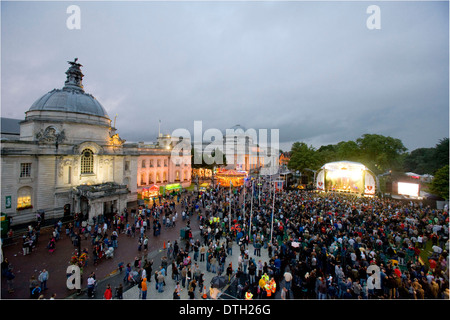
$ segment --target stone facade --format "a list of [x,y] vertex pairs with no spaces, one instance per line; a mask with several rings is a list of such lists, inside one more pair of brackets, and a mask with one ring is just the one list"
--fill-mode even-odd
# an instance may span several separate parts
[[[20,134],[18,138],[3,139],[1,147],[1,198],[1,211],[7,214],[12,220],[12,225],[36,221],[36,212],[45,212],[45,218],[58,218],[75,213],[82,213],[85,218],[90,219],[101,214],[109,214],[123,211],[127,206],[137,203],[138,187],[141,186],[142,163],[151,161],[167,163],[167,167],[152,171],[156,179],[156,173],[165,174],[168,182],[182,180],[184,186],[190,185],[190,154],[185,157],[189,159],[189,165],[181,168],[171,161],[171,151],[167,146],[153,145],[146,146],[138,143],[127,143],[119,137],[105,110],[93,96],[83,92],[81,66],[76,60],[70,63],[65,86],[61,89],[54,89],[38,99],[26,113],[25,120],[20,122]],[[148,184],[150,172],[145,171],[146,176],[145,183]]]

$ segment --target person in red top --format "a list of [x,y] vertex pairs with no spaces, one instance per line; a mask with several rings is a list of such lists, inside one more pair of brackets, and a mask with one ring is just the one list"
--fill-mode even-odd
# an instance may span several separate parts
[[401,272],[401,271],[397,265],[394,270],[394,271],[399,278],[401,278],[402,273]]
[[108,300],[112,300],[112,291],[110,285],[111,284],[108,284],[106,289],[104,293],[104,299]]

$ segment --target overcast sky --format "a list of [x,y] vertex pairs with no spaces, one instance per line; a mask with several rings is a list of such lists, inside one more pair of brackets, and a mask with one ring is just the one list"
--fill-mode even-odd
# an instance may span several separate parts
[[[169,134],[179,127],[193,131],[194,120],[203,121],[203,131],[210,128],[224,130],[237,124],[254,129],[279,129],[281,149],[289,150],[291,142],[302,141],[315,147],[356,139],[369,132],[399,138],[410,151],[420,147],[433,147],[449,133],[449,2],[408,2],[357,1],[343,2],[266,1],[134,2],[75,2],[81,10],[81,30],[70,30],[66,25],[66,8],[74,2],[48,2],[1,2],[1,116],[22,119],[33,102],[50,90],[63,87],[68,66],[67,61],[77,57],[83,66],[85,91],[96,97],[116,123],[119,135],[128,141],[155,141],[158,131],[158,121],[161,120],[161,131]],[[381,10],[381,30],[370,30],[365,23],[371,14],[366,13],[367,7],[376,3]]]

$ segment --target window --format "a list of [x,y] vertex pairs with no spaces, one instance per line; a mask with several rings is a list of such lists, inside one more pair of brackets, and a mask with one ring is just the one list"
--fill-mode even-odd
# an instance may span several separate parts
[[90,149],[86,149],[82,152],[81,161],[81,174],[88,174],[93,173],[93,162],[94,164],[93,157],[93,153]]
[[150,172],[148,178],[149,184],[153,184],[154,183],[153,178],[153,174],[151,173]]
[[21,163],[20,177],[23,178],[27,177],[31,177],[31,163]]
[[157,167],[161,167],[161,161],[159,158],[157,161]]
[[167,173],[165,172],[163,172],[163,182],[167,182]]
[[153,159],[148,160],[150,161],[150,167],[151,167],[155,166],[153,164]]
[[17,209],[23,209],[32,208],[31,199],[31,188],[29,187],[23,187],[19,189],[17,195]]
[[167,167],[168,164],[167,159],[164,159],[164,167]]
[[156,181],[157,183],[161,183],[160,174],[158,173],[160,172],[156,173]]
[[129,171],[130,169],[130,161],[125,161],[125,171]]
[[146,160],[142,160],[142,166],[140,167],[145,168],[146,166]]
[[180,172],[178,171],[176,171],[176,176],[175,181],[180,181]]
[[72,171],[71,166],[69,166],[67,172],[68,172],[67,181],[68,184],[71,184],[71,179]]
[[143,172],[141,175],[141,180],[140,184],[143,185],[145,185],[145,175]]

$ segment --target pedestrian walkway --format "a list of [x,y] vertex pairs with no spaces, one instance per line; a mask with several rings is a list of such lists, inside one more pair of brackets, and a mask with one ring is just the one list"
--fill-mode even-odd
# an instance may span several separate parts
[[[151,300],[166,299],[173,299],[173,295],[176,285],[176,281],[171,278],[171,265],[169,264],[166,274],[164,291],[160,293],[155,288],[155,282],[154,275],[151,275],[151,282],[148,283],[147,299]],[[232,254],[227,256],[225,266],[225,270],[231,261],[234,273],[235,273],[238,267],[238,260],[240,252],[239,245],[233,242],[232,250]],[[206,271],[206,262],[200,262],[198,259],[197,263],[204,274],[204,284],[209,299],[209,292],[211,280],[218,274]],[[261,249],[261,257],[257,257],[253,255],[254,250],[253,245],[250,244],[247,248],[249,252],[249,257],[254,258],[255,261],[261,260],[263,263],[270,260],[266,249]],[[139,299],[139,293],[140,289],[136,286],[133,286],[132,288],[123,293],[123,299]],[[186,288],[182,288],[180,295],[180,299],[189,299],[188,292],[188,285],[186,282]],[[195,291],[195,299],[202,299],[204,287],[201,293],[198,286]],[[193,264],[196,262],[193,258],[194,253],[192,251],[189,255]],[[221,274],[226,276],[226,271]],[[226,287],[221,290],[225,291]]]

